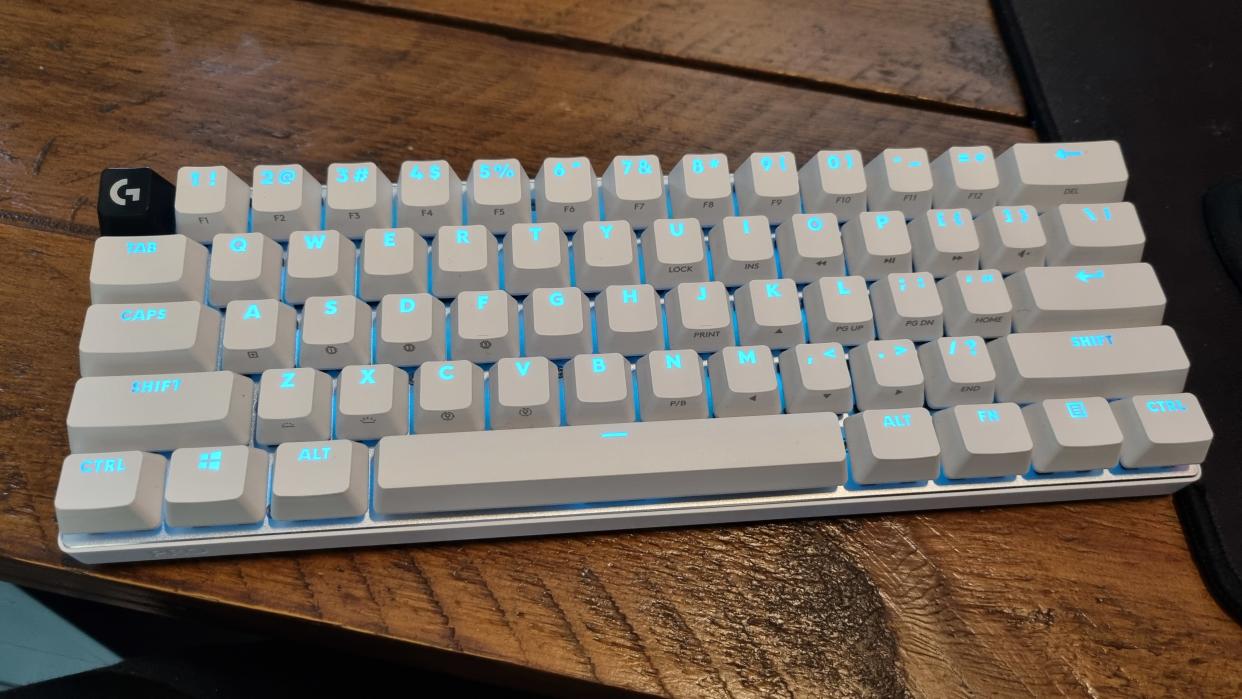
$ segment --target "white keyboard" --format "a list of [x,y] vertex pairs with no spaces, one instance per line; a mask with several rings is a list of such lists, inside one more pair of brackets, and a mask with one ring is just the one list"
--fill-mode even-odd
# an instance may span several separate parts
[[1145,237],[1135,207],[1123,201],[1128,175],[1117,143],[1017,144],[996,158],[989,147],[954,147],[932,160],[923,148],[889,148],[868,161],[856,150],[820,151],[800,163],[793,153],[756,153],[737,163],[720,153],[684,155],[666,176],[656,155],[617,155],[599,177],[586,157],[547,158],[532,178],[516,159],[475,161],[463,180],[446,161],[404,162],[393,180],[374,163],[338,163],[317,174],[296,165],[258,165],[247,181],[222,166],[180,168],[175,189],[152,173],[105,180],[100,193],[120,213],[168,192],[175,234],[102,236],[95,245],[77,383],[67,417],[71,454],[64,460],[55,501],[63,551],[88,563],[1161,494],[1194,482],[1213,435],[1195,396],[1183,392],[1189,364],[1174,330],[1161,324],[1166,300],[1152,267],[1141,261]]

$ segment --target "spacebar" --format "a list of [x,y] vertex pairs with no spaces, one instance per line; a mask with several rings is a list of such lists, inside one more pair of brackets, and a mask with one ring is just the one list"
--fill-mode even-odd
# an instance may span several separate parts
[[846,480],[845,451],[836,415],[829,413],[800,414],[396,436],[381,438],[376,449],[374,499],[377,513],[400,514],[508,508],[824,488],[840,485]]

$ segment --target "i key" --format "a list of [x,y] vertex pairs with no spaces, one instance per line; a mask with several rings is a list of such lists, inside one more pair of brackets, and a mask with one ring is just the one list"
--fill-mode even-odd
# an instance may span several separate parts
[[322,185],[301,166],[296,164],[281,165],[259,165],[254,168],[251,209],[253,229],[281,242],[287,241],[291,233],[300,230],[315,230],[321,228],[322,200]]
[[224,166],[207,167],[183,167],[179,169],[174,207],[178,232],[202,243],[209,243],[215,234],[225,232],[247,232],[250,200],[250,188],[246,183]]
[[483,226],[494,233],[502,233],[509,230],[514,224],[532,222],[529,177],[518,159],[474,160],[467,183],[468,224]]
[[776,277],[776,261],[769,221],[762,215],[756,216],[726,217],[720,226],[713,228],[709,234],[714,276],[728,286],[739,286],[753,279],[768,279]]
[[374,162],[358,163],[334,163],[329,166],[325,205],[326,227],[338,230],[351,239],[360,239],[367,229],[385,227],[392,224],[392,183]]

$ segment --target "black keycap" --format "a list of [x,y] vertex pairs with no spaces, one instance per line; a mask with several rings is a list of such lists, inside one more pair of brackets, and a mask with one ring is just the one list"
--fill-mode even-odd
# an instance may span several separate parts
[[175,187],[150,168],[108,168],[101,172],[97,210],[101,234],[107,236],[125,236],[167,234],[175,233],[174,201]]

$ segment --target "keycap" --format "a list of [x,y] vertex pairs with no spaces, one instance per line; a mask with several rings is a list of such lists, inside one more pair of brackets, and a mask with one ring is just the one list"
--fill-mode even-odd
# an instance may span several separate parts
[[997,201],[1002,204],[1032,205],[1042,213],[1060,203],[1082,204],[1123,201],[1129,174],[1117,141],[1096,141],[1071,143],[1033,143],[1015,144],[999,156],[996,161],[1000,182]]
[[795,283],[790,279],[752,281],[738,288],[734,295],[734,303],[738,320],[738,332],[740,343],[744,345],[762,344],[774,349],[784,349],[805,341],[802,314]]
[[572,244],[575,284],[585,292],[598,292],[611,285],[636,284],[640,282],[636,239],[628,221],[587,221],[575,236]]
[[984,478],[1020,475],[1027,471],[1031,461],[1033,443],[1020,408],[1014,403],[960,405],[937,412],[932,418],[941,448],[941,463],[945,477],[953,479]]
[[966,404],[991,402],[994,398],[996,374],[983,338],[977,336],[940,338],[922,345],[917,349],[925,383],[925,401],[929,407],[937,409]]
[[848,270],[871,281],[878,279],[889,273],[906,273],[912,270],[912,246],[903,213],[899,211],[865,212],[846,223],[842,230],[842,236]]
[[268,369],[294,366],[295,360],[297,319],[296,312],[293,308],[274,299],[264,299],[251,301],[232,301],[226,309],[221,346],[221,368],[241,374],[258,374]]
[[331,430],[333,390],[332,379],[326,374],[313,368],[277,368],[263,372],[260,382],[256,418],[256,443],[272,445],[288,442],[323,440],[331,438]]
[[363,445],[346,440],[294,442],[282,444],[276,449],[273,468],[271,503],[271,519],[286,521],[359,517],[367,511],[369,466],[367,450]]
[[497,240],[485,227],[478,225],[452,227],[442,227],[437,233],[432,245],[432,288],[437,297],[452,298],[465,291],[500,289],[499,253]]
[[875,329],[869,291],[865,280],[859,276],[844,277],[828,277],[815,281],[803,290],[803,299],[810,339],[815,342],[836,342],[848,346],[861,344],[875,338]]
[[594,170],[589,159],[584,157],[550,158],[543,161],[535,180],[535,200],[537,221],[555,224],[565,231],[579,231],[587,220],[597,220],[600,215],[599,199]]
[[1203,463],[1213,438],[1213,432],[1196,397],[1188,393],[1155,395],[1141,395],[1112,402],[1110,406],[1123,435],[1120,463],[1124,468],[1142,468]]
[[950,335],[978,335],[989,339],[1009,334],[1012,324],[1014,309],[1006,284],[999,270],[986,269],[979,271],[959,271],[939,281],[937,288],[944,307],[946,333]]
[[782,274],[799,283],[809,283],[825,276],[843,276],[845,272],[845,259],[841,235],[836,216],[832,214],[795,214],[777,228],[776,241],[779,252]]
[[701,353],[710,353],[736,343],[734,332],[728,291],[721,282],[680,283],[666,294],[664,304],[670,349],[691,349]]
[[1051,265],[1113,264],[1139,262],[1146,239],[1133,204],[1126,202],[1119,203],[1078,205],[1063,204],[1049,210],[1040,217],[1048,238],[1047,261]]
[[697,353],[691,350],[660,350],[641,357],[636,365],[640,410],[643,421],[698,419],[709,417],[709,408],[702,363]]
[[523,358],[504,358],[495,364],[490,374],[491,386],[489,393],[491,429],[506,429],[556,426],[560,424],[561,405],[557,367],[540,355]]
[[568,240],[556,223],[540,223],[536,224],[515,224],[504,239],[504,277],[506,290],[515,295],[523,296],[538,288],[569,286],[570,281]]
[[856,150],[821,150],[803,165],[799,173],[800,185],[804,208],[809,213],[832,213],[841,221],[852,220],[865,210],[867,202],[867,182],[861,154]]
[[865,485],[924,481],[936,478],[939,471],[940,447],[930,414],[920,407],[902,409],[882,410],[868,410],[848,416],[844,422],[845,439],[849,447],[851,477],[854,482]]
[[94,304],[87,309],[79,344],[80,367],[82,376],[96,376],[193,371],[210,371],[216,368],[220,321],[219,312],[196,301],[181,301],[158,304]]
[[980,239],[981,265],[985,268],[994,268],[1004,274],[1010,274],[1026,267],[1044,265],[1047,241],[1040,219],[1033,206],[1000,206],[981,213],[975,221],[976,232]]
[[[836,487],[845,481],[845,453],[834,416],[826,414],[679,421],[661,421],[616,425],[565,427],[487,432],[470,435],[417,435],[382,439],[376,451],[375,508],[385,514],[528,507],[574,503],[618,501],[734,493],[775,492]],[[582,453],[593,454],[589,462],[581,460]]]
[[174,209],[175,187],[151,168],[107,168],[101,171],[96,210],[101,236],[137,236],[175,233],[176,226]]
[[447,347],[445,323],[445,308],[442,302],[429,294],[386,295],[378,305],[376,314],[375,352],[377,361],[398,366],[414,366],[427,362],[447,359]]
[[324,369],[339,369],[350,364],[370,362],[370,350],[371,309],[355,296],[332,296],[328,297],[311,297],[304,305],[301,323],[300,366]]
[[463,360],[426,362],[415,371],[413,382],[415,412],[413,422],[415,433],[460,432],[484,430],[485,425],[484,374],[478,366]]
[[402,164],[397,191],[397,225],[412,228],[421,236],[430,238],[443,226],[462,226],[462,188],[460,178],[447,161],[441,160],[427,161],[406,161]]
[[584,425],[632,422],[635,418],[635,405],[632,389],[631,368],[629,362],[619,353],[577,355],[563,366],[563,376],[565,383],[565,417],[568,425]]
[[321,296],[353,294],[355,286],[355,267],[356,250],[352,242],[336,230],[319,231],[297,231],[290,236],[285,277],[285,302],[299,306],[312,296]]
[[933,209],[915,217],[909,228],[913,251],[913,266],[916,271],[929,272],[938,278],[947,276],[956,271],[979,269],[980,244],[969,209],[954,209]]
[[718,225],[724,216],[735,215],[732,197],[733,189],[727,156],[721,153],[687,154],[680,159],[668,175],[668,186],[672,216],[678,218],[693,218],[708,228]]
[[410,294],[428,291],[428,259],[429,247],[426,241],[411,228],[371,229],[365,232],[360,254],[359,296],[365,300],[375,302],[389,294]]
[[1032,466],[1039,473],[1094,470],[1111,468],[1117,464],[1122,442],[1122,434],[1107,401],[1098,397],[1091,398],[1049,399],[1027,405],[1022,411],[1034,444]]
[[275,241],[261,233],[236,233],[232,234],[218,234],[214,237],[209,265],[209,304],[218,307],[223,307],[233,300],[250,299],[279,298],[281,288],[281,269],[283,262],[283,250]]
[[173,452],[169,461],[164,492],[168,525],[172,527],[190,527],[253,524],[263,521],[266,515],[269,457],[267,452],[246,446],[231,446],[179,449]]
[[714,227],[709,233],[713,270],[713,276],[730,287],[739,286],[753,279],[770,279],[777,276],[775,253],[768,221],[763,215],[754,216],[725,217],[721,225]]
[[609,286],[595,298],[596,330],[599,347],[602,352],[614,352],[627,356],[636,356],[658,349],[663,349],[663,328],[659,299],[652,285]]
[[661,166],[657,157],[653,155],[618,155],[611,161],[602,178],[604,209],[604,219],[627,219],[635,230],[644,230],[658,218],[666,218],[668,214]]
[[474,160],[467,182],[467,222],[472,225],[481,226],[496,234],[508,231],[515,224],[532,222],[529,177],[518,159],[494,159],[490,160]]
[[526,354],[559,359],[563,359],[593,351],[590,303],[580,289],[573,287],[537,289],[525,300],[523,314]]
[[660,289],[670,289],[677,284],[685,282],[707,281],[710,277],[701,227],[696,219],[667,219],[661,218],[654,221],[642,235],[642,248],[647,282]]
[[740,216],[760,215],[767,218],[771,225],[779,225],[801,211],[801,203],[799,193],[799,177],[795,156],[790,152],[758,152],[750,155],[738,168],[734,175],[734,183]]
[[854,404],[845,351],[838,342],[825,343],[800,344],[782,353],[778,359],[787,413],[819,412],[846,413],[852,410]]
[[404,371],[388,364],[346,366],[341,370],[338,381],[335,422],[335,438],[359,441],[374,440],[387,435],[407,434],[409,430],[409,375]]
[[1014,304],[1014,325],[1019,332],[1031,332],[1116,327],[1152,326],[1162,324],[1166,298],[1151,266],[1145,262],[1115,265],[1029,268],[1011,276],[1006,282]]
[[90,274],[91,303],[135,303],[188,300],[203,301],[208,259],[206,247],[182,235],[170,235],[127,237],[99,237],[94,244]]
[[384,228],[392,225],[392,183],[374,162],[357,163],[334,163],[329,166],[325,202],[325,222],[327,228],[337,230],[351,239],[360,239],[366,230],[373,228]]
[[322,188],[320,182],[300,165],[296,164],[278,165],[257,165],[253,172],[251,198],[251,230],[262,233],[276,241],[285,242],[294,231],[305,230],[315,230],[321,228],[322,203]]
[[250,203],[250,188],[246,183],[224,166],[208,166],[204,167],[183,167],[178,170],[177,186],[174,204],[177,232],[201,243],[209,243],[215,234],[225,232],[247,232]]
[[159,527],[161,522],[166,459],[160,455],[138,451],[73,453],[63,461],[54,502],[58,526],[62,533],[105,532],[150,530]]
[[908,339],[921,342],[934,339],[943,335],[943,317],[944,311],[933,276],[926,272],[907,274],[891,274],[872,285],[871,294],[876,320],[878,336],[883,339]]
[[708,361],[708,372],[711,385],[713,412],[717,418],[779,414],[782,408],[775,368],[770,348],[759,345],[755,346],[727,347],[712,355]]
[[848,353],[856,404],[860,410],[868,410],[922,406],[924,399],[924,377],[913,343],[906,339],[896,340],[875,340],[853,348]]
[[80,378],[75,386],[66,421],[71,450],[76,453],[130,449],[142,451],[170,451],[179,447],[245,443],[249,441],[253,390],[253,381],[228,371],[211,372],[92,377]]
[[999,184],[999,175],[991,148],[987,146],[950,147],[932,162],[933,186],[933,205],[938,209],[969,209],[971,216],[980,216],[995,205]]
[[865,171],[868,186],[867,197],[867,208],[871,211],[900,210],[906,218],[915,218],[930,209],[933,197],[933,179],[928,156],[924,148],[887,148],[866,164]]
[[451,303],[449,316],[451,323],[451,355],[455,358],[480,363],[492,363],[501,358],[521,355],[517,302],[504,291],[471,291],[462,293]]
[[989,348],[997,373],[997,400],[1025,403],[1048,398],[1088,395],[1115,397],[1149,393],[1175,393],[1183,390],[1188,369],[1189,361],[1173,329],[1166,326],[1013,334],[989,342]]

